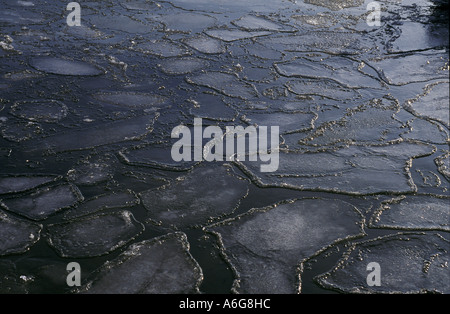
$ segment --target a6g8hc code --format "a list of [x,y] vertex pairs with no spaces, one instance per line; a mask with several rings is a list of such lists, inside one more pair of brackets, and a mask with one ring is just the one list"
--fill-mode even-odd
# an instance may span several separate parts
[[225,299],[225,300],[222,306],[223,309],[270,309],[270,299],[231,299],[231,302],[229,299]]

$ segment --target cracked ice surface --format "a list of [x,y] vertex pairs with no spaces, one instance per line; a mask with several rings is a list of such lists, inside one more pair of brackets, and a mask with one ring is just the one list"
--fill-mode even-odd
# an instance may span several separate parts
[[305,3],[308,3],[328,8],[332,10],[341,10],[347,7],[356,7],[361,5],[364,1],[362,0],[333,0],[335,1],[329,0],[305,0]]
[[175,227],[180,227],[199,224],[205,224],[214,218],[233,213],[239,204],[240,200],[244,198],[247,194],[248,183],[244,180],[232,174],[231,170],[224,166],[211,168],[196,168],[185,176],[178,178],[175,182],[157,189],[142,192],[140,196],[144,205],[148,211],[150,219]]
[[55,224],[47,226],[48,232],[48,243],[63,257],[86,257],[103,255],[123,246],[144,230],[144,226],[135,219],[131,212],[125,210],[114,213],[93,216],[59,224]]
[[150,108],[154,107],[158,108],[166,104],[168,100],[165,97],[155,94],[133,93],[114,92],[110,93],[103,93],[94,95],[95,98],[103,102],[121,106],[125,106],[133,108]]
[[412,109],[413,112],[419,116],[431,119],[442,123],[448,127],[450,126],[450,117],[449,94],[449,82],[440,82],[438,83],[427,86],[424,94],[415,99],[413,99],[408,102],[408,106]]
[[250,83],[243,82],[237,77],[231,74],[220,72],[210,72],[206,73],[191,77],[188,77],[187,80],[189,83],[204,86],[212,89],[227,96],[232,97],[243,99],[249,99],[257,96],[257,91],[254,85]]
[[133,118],[130,120],[117,121],[104,124],[100,126],[91,127],[60,134],[53,135],[45,138],[41,141],[37,141],[29,146],[29,151],[42,151],[51,150],[58,152],[77,150],[83,150],[99,146],[120,142],[139,139],[151,132],[150,128],[156,116],[152,115],[144,116],[137,118]]
[[332,56],[319,62],[303,58],[294,59],[293,61],[284,62],[275,64],[275,68],[280,75],[291,77],[302,77],[318,79],[330,79],[344,86],[353,87],[376,86],[377,82],[373,78],[358,71],[359,63],[348,58],[337,56]]
[[[399,234],[356,243],[334,269],[318,278],[318,282],[323,286],[351,293],[416,293],[435,292],[448,294],[450,289],[450,275],[448,271],[448,251],[450,243],[438,234],[432,235]],[[383,273],[380,286],[369,287],[366,282],[368,273],[366,269],[367,264],[376,260],[379,264]]]
[[54,176],[48,176],[44,175],[40,176],[24,175],[15,175],[11,176],[4,176],[0,178],[0,194],[4,194],[21,192],[25,191],[30,190],[41,185],[54,181],[58,177]]
[[397,133],[398,129],[402,127],[402,123],[394,119],[394,114],[398,112],[399,107],[395,100],[383,98],[385,99],[374,99],[371,103],[349,110],[342,119],[323,125],[315,130],[304,142],[310,145],[321,146],[339,143],[374,143],[380,141],[384,142],[394,140],[399,138]]
[[196,58],[184,58],[180,59],[174,59],[176,60],[171,59],[163,60],[160,65],[161,70],[166,74],[173,75],[179,75],[188,74],[200,70],[204,70],[209,67],[209,62]]
[[2,239],[0,243],[0,256],[10,254],[22,253],[26,251],[35,243],[39,240],[42,226],[22,219],[19,219],[0,211],[0,238]]
[[217,233],[223,246],[224,252],[235,269],[236,276],[235,289],[241,293],[293,293],[299,290],[298,283],[298,271],[297,266],[300,262],[313,256],[328,246],[343,239],[363,235],[363,217],[355,207],[343,201],[330,199],[301,199],[295,201],[259,209],[253,209],[235,219],[231,219],[221,223],[207,227],[207,230]]
[[384,202],[375,212],[370,221],[370,226],[378,228],[386,228],[410,230],[431,230],[450,231],[449,217],[450,213],[450,197],[401,196]]
[[89,215],[103,210],[107,210],[120,208],[131,207],[136,205],[140,203],[139,199],[134,192],[129,190],[127,191],[122,191],[104,194],[85,201],[74,209],[70,209],[64,212],[64,219],[73,219]]
[[199,36],[195,37],[190,37],[183,40],[184,43],[190,47],[200,52],[207,54],[218,54],[223,53],[225,52],[225,48],[222,41],[212,38],[204,36]]
[[[333,287],[343,292],[448,291],[440,288],[447,267],[437,246],[447,250],[444,238],[448,240],[449,142],[449,97],[448,18],[444,0],[379,0],[382,15],[380,26],[367,26],[367,1],[357,0],[165,0],[161,1],[131,0],[83,1],[80,26],[67,26],[67,1],[1,1],[0,23],[0,292],[68,292],[65,280],[67,258],[83,257],[83,284],[93,292],[257,292],[317,292]],[[202,118],[205,127],[256,126],[279,127],[279,168],[271,173],[261,173],[262,158],[234,162],[174,161],[170,152],[176,140],[170,132],[181,124],[192,130],[194,118]],[[398,252],[420,252],[410,256],[414,275],[400,272],[393,279],[410,281],[410,287],[401,288],[391,282],[382,290],[367,289],[365,265],[355,262],[359,270],[335,269],[332,285],[317,285],[312,278],[324,272],[350,245],[362,248],[375,244],[379,257],[392,264],[396,255],[404,266],[410,262]],[[414,238],[393,235],[401,230],[425,233]],[[337,274],[344,270],[356,275],[351,280]],[[206,229],[221,236],[219,243]],[[381,233],[388,238],[375,239]]]
[[280,151],[279,158],[280,169],[272,173],[260,173],[258,169],[262,163],[258,161],[256,162],[244,161],[236,162],[258,185],[266,187],[287,187],[300,190],[312,190],[329,191],[353,194],[358,194],[411,192],[417,189],[410,176],[408,164],[412,158],[429,155],[434,152],[433,146],[415,143],[401,143],[396,145],[374,146],[370,147],[356,146],[323,152]]
[[197,263],[189,252],[189,244],[184,233],[178,232],[133,244],[117,258],[107,263],[94,274],[93,278],[82,290],[86,293],[93,294],[114,293],[112,294],[123,293],[127,294],[134,293],[165,294],[196,293],[202,280],[202,271]]
[[40,71],[53,74],[65,75],[82,76],[86,76],[99,75],[103,72],[94,66],[83,62],[77,61],[67,60],[56,58],[46,57],[41,57],[39,58],[34,58],[31,62],[31,66]]
[[11,114],[32,121],[56,122],[62,119],[67,116],[68,109],[66,105],[60,102],[52,100],[48,101],[47,100],[37,101],[34,100],[30,101],[17,102],[11,109]]
[[41,220],[45,219],[59,211],[74,205],[83,199],[81,193],[76,186],[69,184],[64,184],[54,187],[41,188],[26,195],[21,197],[13,197],[1,199],[0,204],[8,210],[34,220]]
[[[448,78],[449,73],[448,64],[449,61],[447,52],[442,51],[438,51],[434,53],[427,52],[410,54],[403,54],[378,58],[369,61],[382,76],[387,83],[394,85],[403,85],[414,82],[425,82],[432,79],[444,78]],[[414,63],[414,67],[410,66]]]

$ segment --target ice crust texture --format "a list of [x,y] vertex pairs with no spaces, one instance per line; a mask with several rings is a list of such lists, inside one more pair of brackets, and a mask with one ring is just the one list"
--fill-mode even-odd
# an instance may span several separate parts
[[[90,1],[82,4],[81,26],[69,27],[65,22],[67,1],[3,1],[0,13],[0,293],[208,293],[212,292],[267,293],[335,292],[350,293],[450,293],[448,264],[450,191],[448,18],[443,1],[379,1],[383,13],[380,27],[367,26],[364,0],[246,1],[165,0],[161,1],[129,0]],[[194,118],[202,118],[203,130],[209,126],[255,126],[279,126],[279,168],[273,172],[260,172],[266,161],[244,158],[211,162],[194,160],[174,161],[170,152],[178,138],[171,136],[175,126],[184,125],[194,134]],[[67,260],[82,260],[83,285],[75,290],[65,285]],[[381,264],[381,286],[368,286],[366,266],[372,261]],[[268,146],[275,152],[275,142]]]

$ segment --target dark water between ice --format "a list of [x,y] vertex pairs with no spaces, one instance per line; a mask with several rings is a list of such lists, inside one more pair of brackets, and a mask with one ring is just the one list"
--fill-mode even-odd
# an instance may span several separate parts
[[[224,293],[449,292],[449,120],[448,1],[378,1],[382,9],[380,27],[366,24],[368,1],[351,0],[265,1],[257,0],[235,1],[178,0],[166,1],[125,0],[81,1],[81,26],[69,27],[66,23],[68,1],[0,1],[0,293],[69,293],[73,292],[152,293]],[[203,118],[203,126],[280,126],[279,168],[274,172],[260,172],[261,161],[217,162],[174,162],[170,154],[172,129],[181,124],[193,129],[194,118]],[[82,288],[75,290],[66,285],[66,264],[77,261],[81,267]],[[373,261],[381,264],[381,286],[368,286],[366,266]]]

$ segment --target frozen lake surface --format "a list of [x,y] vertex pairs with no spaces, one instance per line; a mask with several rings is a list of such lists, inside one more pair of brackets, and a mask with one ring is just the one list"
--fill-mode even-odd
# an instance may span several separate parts
[[[67,26],[67,1],[0,1],[0,293],[450,293],[449,242],[450,197],[448,1],[377,1],[382,8],[380,26],[369,26],[366,21],[368,0],[172,0],[168,1],[132,0],[81,1],[81,26]],[[267,160],[245,158],[238,160],[173,160],[171,131],[180,125],[195,134],[194,118],[202,118],[201,132],[234,127],[279,127],[279,144],[278,165],[275,172],[260,171]],[[78,262],[81,267],[81,286],[73,288],[66,284],[68,262]],[[375,262],[381,266],[381,285],[369,287],[367,265]],[[205,141],[189,147],[198,149]]]

